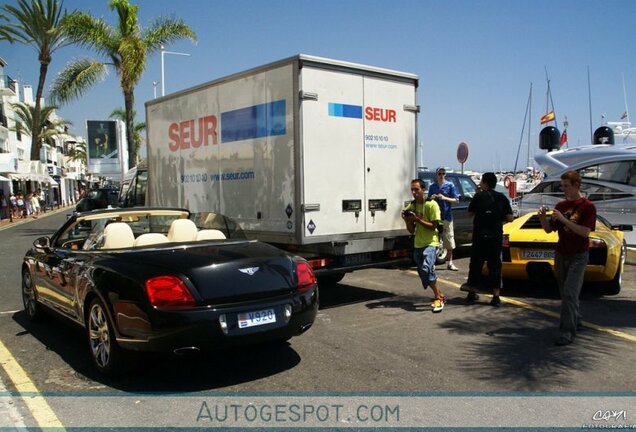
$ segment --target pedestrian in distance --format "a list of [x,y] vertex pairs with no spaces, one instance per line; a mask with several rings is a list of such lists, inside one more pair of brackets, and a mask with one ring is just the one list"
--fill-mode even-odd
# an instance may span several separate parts
[[19,210],[16,196],[13,192],[12,194],[11,192],[9,200],[11,208],[11,219],[15,219],[18,218]]
[[436,180],[429,186],[428,197],[435,200],[439,205],[444,226],[442,233],[442,243],[447,252],[447,270],[458,271],[458,269],[453,262],[453,250],[455,249],[454,230],[452,215],[452,204],[459,202],[460,196],[452,182],[446,180],[446,171],[444,167],[439,167],[436,171]]
[[0,192],[0,219],[9,219],[9,203],[8,203],[3,191],[1,189]]
[[437,253],[437,249],[440,245],[438,233],[438,225],[441,220],[440,208],[435,200],[426,200],[426,193],[424,181],[415,178],[411,183],[411,192],[414,199],[402,212],[402,217],[409,232],[415,234],[414,243],[414,260],[416,264],[418,274],[425,290],[429,285],[435,294],[431,307],[433,312],[441,312],[446,302],[446,298],[437,285],[437,277],[435,271],[435,264]]
[[472,249],[470,259],[468,279],[461,289],[469,291],[466,300],[466,304],[473,304],[479,297],[476,292],[476,288],[479,284],[484,261],[487,263],[488,273],[488,282],[493,294],[490,305],[497,307],[501,305],[500,294],[502,281],[501,276],[501,256],[503,236],[503,223],[513,221],[513,214],[509,200],[501,193],[494,190],[497,182],[496,174],[488,172],[483,174],[479,185],[480,191],[475,194],[468,207],[468,212],[473,215]]
[[581,318],[579,310],[579,299],[589,255],[589,233],[595,229],[596,217],[596,209],[593,203],[580,193],[581,179],[580,174],[575,171],[568,171],[561,175],[561,187],[566,199],[559,202],[551,212],[547,207],[541,207],[538,212],[542,227],[547,233],[558,231],[558,240],[555,253],[555,272],[561,298],[561,307],[559,333],[555,341],[556,345],[567,345],[574,341]]

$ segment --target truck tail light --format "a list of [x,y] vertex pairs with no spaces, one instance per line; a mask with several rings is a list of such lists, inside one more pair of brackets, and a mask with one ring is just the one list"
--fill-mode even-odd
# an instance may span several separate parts
[[390,250],[388,253],[389,258],[400,258],[409,256],[409,250],[405,249],[397,249],[393,250]]
[[332,262],[332,260],[323,258],[324,259],[312,259],[308,260],[308,262],[312,269],[321,268],[323,268],[329,266]]
[[167,275],[165,276],[160,276],[148,279],[145,284],[146,292],[151,304],[158,309],[180,309],[192,307],[196,304],[192,295],[182,280],[175,276]]
[[306,291],[312,288],[316,283],[316,277],[311,267],[308,262],[304,261],[296,261],[297,285],[297,291],[302,292]]

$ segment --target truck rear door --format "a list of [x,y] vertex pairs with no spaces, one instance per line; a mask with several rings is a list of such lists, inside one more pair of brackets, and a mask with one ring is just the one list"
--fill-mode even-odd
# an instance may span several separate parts
[[382,232],[403,229],[404,225],[400,215],[405,199],[410,197],[409,189],[410,181],[415,174],[415,139],[416,134],[415,91],[413,84],[370,77],[364,77],[364,152],[365,210],[366,232]]
[[301,101],[302,135],[303,150],[302,161],[303,176],[304,238],[358,233],[383,232],[404,229],[400,214],[405,197],[409,197],[409,182],[415,171],[415,112],[405,110],[405,106],[414,107],[416,103],[414,83],[396,81],[340,71],[304,67],[302,71],[300,87],[308,96]]

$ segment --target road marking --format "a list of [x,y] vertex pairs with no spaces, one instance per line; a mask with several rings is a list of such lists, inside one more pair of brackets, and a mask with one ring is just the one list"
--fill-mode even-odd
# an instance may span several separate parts
[[3,315],[14,314],[21,311],[22,310],[15,310],[11,311],[4,311],[0,312],[0,315]]
[[38,396],[39,392],[37,388],[17,361],[6,347],[2,341],[0,341],[0,363],[19,393],[24,394],[29,394],[29,396],[21,396],[36,421],[41,428],[57,428],[61,431],[65,430],[63,426],[43,396]]
[[[504,302],[552,317],[556,318],[560,318],[560,314],[556,312],[537,306],[516,299],[500,296],[500,299]],[[636,342],[636,335],[592,323],[585,321],[580,321],[582,326],[589,328],[615,336],[632,342]],[[439,278],[437,279],[445,285],[460,289],[461,285],[455,282]],[[407,273],[419,276],[416,270],[407,270]],[[485,295],[489,296],[491,295],[487,294]]]

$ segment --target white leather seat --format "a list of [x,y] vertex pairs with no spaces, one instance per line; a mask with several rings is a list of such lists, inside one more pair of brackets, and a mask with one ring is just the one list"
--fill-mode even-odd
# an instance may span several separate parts
[[135,239],[131,228],[126,223],[120,222],[114,222],[106,226],[103,234],[104,238],[104,242],[100,249],[119,249],[132,247]]
[[195,241],[197,234],[197,228],[195,224],[192,220],[186,219],[178,219],[173,221],[170,227],[167,238],[171,242],[182,242]]
[[133,246],[136,247],[146,246],[150,245],[166,243],[169,241],[166,235],[159,233],[147,233],[141,235],[135,239]]
[[205,230],[200,230],[197,234],[196,240],[198,241],[203,240],[209,240],[226,239],[226,238],[225,234],[221,231],[216,229],[203,229]]

